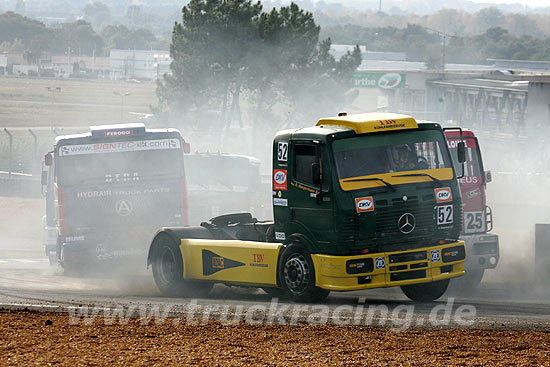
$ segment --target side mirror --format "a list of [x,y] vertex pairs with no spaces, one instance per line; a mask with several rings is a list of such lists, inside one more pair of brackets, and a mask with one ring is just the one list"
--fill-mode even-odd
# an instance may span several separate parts
[[462,141],[458,143],[457,148],[457,155],[458,161],[459,163],[463,163],[466,161],[465,148],[465,143]]
[[318,185],[321,184],[322,180],[320,166],[321,165],[317,162],[318,163],[312,163],[311,167],[312,169],[312,181],[314,185]]
[[188,154],[189,152],[190,154],[190,144],[188,142],[184,142],[184,147],[183,145],[184,151],[184,153]]
[[492,174],[490,170],[484,172],[485,178],[485,182],[487,183],[492,182]]
[[46,166],[51,166],[53,162],[53,155],[51,151],[44,156],[44,162]]

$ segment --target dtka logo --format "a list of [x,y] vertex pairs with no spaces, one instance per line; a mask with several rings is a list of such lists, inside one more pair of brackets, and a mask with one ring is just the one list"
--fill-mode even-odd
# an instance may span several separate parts
[[431,253],[431,261],[434,262],[439,262],[440,260],[440,251],[438,250],[432,250]]
[[384,269],[385,267],[385,258],[383,257],[378,257],[375,259],[375,263],[376,269]]
[[373,198],[374,197],[371,196],[367,197],[355,198],[355,202],[356,208],[357,213],[365,212],[374,211],[374,205]]
[[445,187],[441,188],[437,188],[434,190],[436,199],[436,202],[448,202],[452,201],[452,192],[450,188],[451,187]]

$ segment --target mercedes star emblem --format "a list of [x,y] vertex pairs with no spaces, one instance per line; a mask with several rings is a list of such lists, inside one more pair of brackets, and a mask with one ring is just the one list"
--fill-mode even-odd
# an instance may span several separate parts
[[416,220],[413,214],[409,213],[404,213],[398,220],[398,227],[400,231],[404,234],[408,234],[412,232],[415,228],[416,224]]

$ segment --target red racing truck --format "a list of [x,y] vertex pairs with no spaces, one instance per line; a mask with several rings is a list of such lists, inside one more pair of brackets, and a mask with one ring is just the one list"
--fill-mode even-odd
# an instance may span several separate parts
[[46,199],[46,214],[44,218],[44,246],[52,264],[60,264],[68,275],[88,270],[118,270],[123,267],[140,268],[139,264],[145,261],[148,245],[157,228],[162,225],[188,225],[187,198],[183,154],[189,151],[189,146],[176,129],[146,129],[143,124],[123,124],[90,127],[90,133],[61,136],[57,137],[53,151],[46,153],[42,178]]
[[462,196],[463,208],[463,227],[460,238],[465,242],[467,258],[465,265],[465,276],[458,280],[463,286],[471,288],[476,286],[481,282],[485,270],[495,268],[499,260],[499,235],[487,233],[493,229],[492,209],[486,204],[486,184],[492,181],[490,171],[484,171],[482,157],[479,142],[473,131],[465,129],[445,129],[445,134],[454,164],[458,166],[456,150],[459,142],[464,141],[466,149],[466,159],[464,165],[464,176],[458,179]]

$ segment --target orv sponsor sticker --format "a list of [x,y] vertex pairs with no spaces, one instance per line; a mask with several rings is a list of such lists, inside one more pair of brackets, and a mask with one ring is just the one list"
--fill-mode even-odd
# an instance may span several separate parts
[[355,202],[356,208],[357,213],[365,212],[374,211],[374,203],[373,198],[374,197],[371,196],[367,197],[355,198]]
[[444,187],[442,188],[437,188],[434,190],[436,199],[436,202],[440,203],[445,202],[451,202],[452,200],[452,193],[450,187]]

